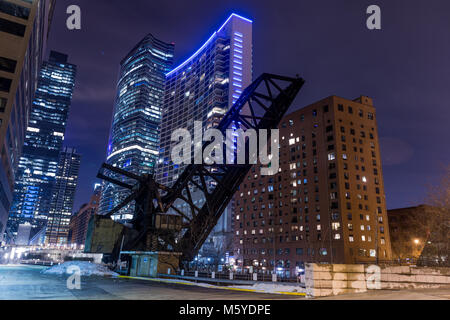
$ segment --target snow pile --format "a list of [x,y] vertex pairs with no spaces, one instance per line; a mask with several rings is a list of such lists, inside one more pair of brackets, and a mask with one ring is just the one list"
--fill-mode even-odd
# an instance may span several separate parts
[[182,283],[195,286],[214,289],[225,289],[250,290],[260,293],[283,294],[287,293],[298,294],[302,294],[306,293],[306,289],[301,285],[296,283],[262,282],[255,283],[254,285],[243,285],[221,286],[206,283],[196,282],[180,279],[171,279],[155,278],[154,281],[160,281],[168,283]]
[[71,261],[58,265],[56,265],[50,268],[43,271],[42,273],[50,275],[71,275],[79,271],[81,276],[101,276],[106,277],[104,276],[114,277],[118,276],[118,274],[110,270],[106,267],[102,265],[83,261]]
[[256,283],[256,284],[249,286],[232,286],[232,288],[241,289],[247,289],[254,290],[259,292],[274,293],[283,293],[287,292],[292,293],[304,293],[306,292],[305,288],[297,284],[290,284],[270,283]]

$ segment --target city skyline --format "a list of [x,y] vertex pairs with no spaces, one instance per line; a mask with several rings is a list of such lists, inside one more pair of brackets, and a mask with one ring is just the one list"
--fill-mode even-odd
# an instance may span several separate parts
[[57,217],[63,212],[52,212],[52,209],[56,209],[52,202],[56,184],[58,187],[60,154],[62,150],[75,82],[77,66],[68,62],[68,55],[59,52],[51,51],[48,59],[43,62],[39,75],[37,89],[34,97],[29,120],[26,129],[23,150],[18,166],[12,204],[9,212],[9,216],[7,225],[8,231],[14,234],[18,232],[20,224],[27,223],[32,224],[32,232],[29,240],[39,244],[44,242],[46,234],[46,229],[49,218]]
[[[119,5],[110,10],[105,5],[80,1],[79,5],[83,10],[83,26],[81,31],[69,31],[63,27],[53,29],[50,38],[50,47],[72,50],[75,61],[84,61],[80,67],[80,82],[74,96],[74,110],[69,121],[67,141],[85,155],[80,175],[80,191],[77,196],[76,209],[89,198],[95,175],[105,156],[117,76],[117,64],[130,48],[149,32],[165,41],[176,43],[175,66],[193,54],[193,49],[207,40],[217,24],[232,12],[247,16],[254,21],[254,49],[265,53],[254,58],[254,75],[265,71],[292,74],[300,73],[307,81],[304,92],[291,111],[301,108],[327,95],[354,96],[363,93],[373,98],[378,111],[381,151],[385,179],[388,209],[423,203],[428,184],[437,183],[444,163],[448,163],[449,151],[440,149],[436,141],[449,130],[445,125],[448,115],[440,101],[447,99],[443,85],[447,76],[439,71],[438,64],[450,50],[448,44],[437,35],[432,40],[428,35],[432,28],[444,28],[446,21],[424,17],[430,24],[415,25],[408,22],[429,9],[423,4],[405,7],[398,4],[382,2],[385,10],[383,30],[372,34],[365,27],[364,4],[337,5],[328,0],[327,6],[305,4],[294,7],[282,16],[271,16],[272,4],[248,1],[214,5],[199,1],[192,5],[169,8],[163,3],[146,4],[139,2],[134,6]],[[66,15],[62,13],[66,6],[64,1],[58,4],[55,24],[63,26]],[[149,20],[144,17],[152,10],[130,10],[134,7],[158,7],[158,18]],[[184,25],[185,32],[163,21],[173,21],[176,16],[177,26]],[[427,58],[435,67],[417,64]],[[114,35],[114,46],[104,43]],[[78,47],[79,40],[85,42],[88,49]],[[391,47],[389,59],[383,52]],[[97,117],[89,116],[95,106]],[[434,48],[433,53],[426,49],[425,44]],[[361,41],[361,46],[353,46],[354,41]],[[313,16],[321,16],[319,25]],[[441,3],[443,13],[448,4]],[[436,112],[428,112],[430,104]],[[95,30],[94,23],[103,26]],[[329,49],[328,42],[337,49]],[[123,30],[131,30],[132,36]],[[268,41],[274,46],[265,46]],[[207,8],[211,13],[205,16]],[[281,52],[278,47],[287,48]],[[388,71],[395,70],[395,75]]]
[[0,300],[175,300],[164,314],[184,317],[245,316],[279,316],[270,301],[264,304],[219,302],[217,306],[207,306],[209,300],[306,300],[318,299],[369,300],[438,300],[450,298],[450,150],[445,146],[450,134],[450,90],[449,0],[397,0],[359,1],[232,0],[215,2],[208,0],[140,0],[111,2],[107,0],[0,0]]
[[26,127],[37,85],[40,68],[45,56],[45,52],[55,5],[55,0],[46,0],[39,3],[37,2],[20,5],[1,2],[0,13],[2,36],[0,40],[0,147],[1,151],[0,172],[0,242],[2,239],[13,196],[15,176],[24,141]]

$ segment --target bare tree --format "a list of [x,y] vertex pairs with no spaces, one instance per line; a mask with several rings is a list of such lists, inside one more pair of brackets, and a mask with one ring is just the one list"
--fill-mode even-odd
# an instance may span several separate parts
[[445,170],[443,178],[438,186],[431,187],[427,199],[427,205],[424,207],[423,214],[418,215],[417,223],[421,224],[426,239],[425,247],[422,253],[421,258],[425,260],[435,260],[439,264],[449,264],[450,238],[450,165]]

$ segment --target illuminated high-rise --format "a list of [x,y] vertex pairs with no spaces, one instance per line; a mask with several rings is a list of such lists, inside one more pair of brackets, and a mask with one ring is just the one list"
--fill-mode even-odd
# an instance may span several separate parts
[[[14,195],[7,226],[13,235],[17,233],[19,224],[29,223],[32,225],[31,240],[36,243],[42,243],[45,235],[43,231],[46,227],[50,211],[53,189],[57,177],[59,157],[65,134],[66,125],[74,87],[76,71],[76,66],[69,63],[67,55],[51,51],[49,61],[44,62],[39,75],[38,86],[35,96],[27,129],[23,149],[23,153],[20,159],[17,172],[17,177],[14,189]],[[35,234],[40,234],[39,238],[32,239]]]
[[[202,122],[203,130],[217,126],[222,118],[240,96],[245,88],[252,83],[252,21],[236,14],[232,14],[212,36],[189,58],[171,71],[166,75],[165,98],[161,131],[161,138],[160,155],[157,174],[157,179],[160,183],[170,186],[175,182],[186,166],[174,165],[171,160],[171,149],[177,143],[171,141],[171,134],[178,129],[187,129],[194,136],[194,121]],[[231,239],[231,208],[233,204],[231,203],[222,216],[203,249],[212,253],[217,252],[213,247],[220,247],[219,251],[228,246]],[[201,208],[205,200],[202,193],[193,191],[193,202]],[[189,207],[180,203],[176,206],[187,215],[191,215]]]
[[52,245],[64,245],[68,243],[69,225],[73,211],[74,202],[78,179],[79,171],[81,160],[81,155],[73,148],[64,147],[60,153],[57,172],[56,179],[52,194],[52,201],[47,224],[45,243]]
[[[161,111],[163,107],[165,74],[172,68],[174,45],[159,40],[149,34],[131,50],[131,52],[121,61],[120,76],[118,84],[106,161],[109,164],[137,174],[153,174],[159,153],[159,140],[161,116]],[[129,190],[119,187],[106,181],[103,186],[99,214],[105,214],[115,207],[129,194]],[[133,217],[134,209],[133,205],[129,205],[112,217],[116,220],[122,222],[127,222]],[[115,174],[109,174],[113,179]]]
[[31,1],[1,0],[0,5],[0,160],[0,243],[5,229],[12,200],[16,170],[19,162],[32,105],[33,96],[37,88],[38,77],[45,50],[55,4],[55,0],[39,0]]
[[285,116],[279,125],[280,143],[280,170],[275,176],[257,176],[258,167],[254,166],[236,193],[236,203],[234,220],[235,248],[234,254],[238,271],[252,267],[254,271],[268,273],[275,271],[281,276],[296,276],[305,269],[305,263],[371,264],[392,260],[391,248],[376,117],[376,109],[371,98],[364,96],[351,100],[335,96],[330,96]]

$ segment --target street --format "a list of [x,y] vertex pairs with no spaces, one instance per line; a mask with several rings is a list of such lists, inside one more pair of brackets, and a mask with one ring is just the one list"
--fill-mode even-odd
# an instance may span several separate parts
[[124,300],[128,299],[133,300],[245,300],[280,299],[305,299],[297,296],[288,296],[276,294],[267,294],[213,289],[175,284],[160,283],[142,280],[120,279],[89,277],[82,277],[81,290],[69,290],[66,285],[67,276],[62,276],[45,275],[40,273],[46,267],[24,266],[0,266],[0,300]]
[[[82,277],[81,290],[68,290],[66,283],[68,276],[57,276],[40,274],[46,267],[17,265],[19,266],[0,266],[0,300],[296,300],[305,300],[304,297],[286,295],[257,293],[208,288],[171,283],[162,283],[151,281],[131,279],[115,278]],[[380,290],[357,294],[352,294],[321,298],[316,300],[450,300],[450,287],[440,289],[392,290]]]

